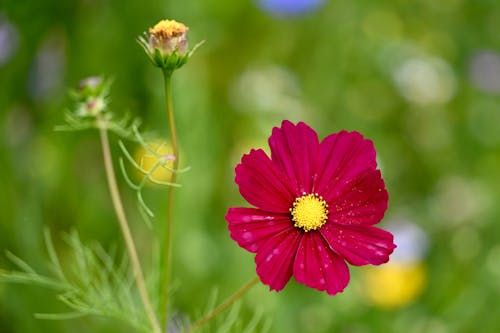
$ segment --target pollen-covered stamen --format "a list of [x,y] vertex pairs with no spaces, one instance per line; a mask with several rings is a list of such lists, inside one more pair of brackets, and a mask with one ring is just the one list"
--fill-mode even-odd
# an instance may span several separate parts
[[157,38],[161,38],[165,39],[173,37],[177,37],[180,36],[188,31],[188,29],[185,25],[174,20],[162,20],[153,27],[149,29],[149,33],[153,35]]
[[296,198],[290,211],[292,216],[292,221],[294,222],[294,226],[301,228],[306,232],[318,229],[326,223],[328,216],[328,205],[324,199],[316,193],[307,194],[303,192],[303,196]]
[[[187,36],[188,27],[174,20],[162,20],[153,27],[149,29],[149,33],[147,42],[143,41],[142,43],[147,43],[148,52],[152,53],[154,58],[155,50],[158,50],[164,59],[162,61],[159,65],[161,67],[165,65],[165,58],[171,56],[175,51],[180,58],[186,54],[188,45]],[[173,61],[175,64],[178,59],[174,57]]]

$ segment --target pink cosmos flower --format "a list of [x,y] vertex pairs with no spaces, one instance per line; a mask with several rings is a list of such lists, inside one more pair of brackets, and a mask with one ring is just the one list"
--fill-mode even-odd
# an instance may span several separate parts
[[256,254],[255,261],[258,274],[262,282],[277,291],[282,290],[292,276],[301,283],[332,295],[344,290],[350,278],[347,262],[356,266],[370,264],[377,265],[387,262],[395,246],[392,234],[373,226],[382,219],[387,208],[388,194],[376,162],[376,154],[372,141],[365,139],[357,132],[342,131],[328,136],[320,143],[313,129],[301,122],[296,125],[285,120],[280,128],[274,128],[270,138],[271,158],[261,149],[251,150],[249,154],[244,155],[235,170],[240,193],[254,208],[230,208],[226,216],[231,237],[243,248]]

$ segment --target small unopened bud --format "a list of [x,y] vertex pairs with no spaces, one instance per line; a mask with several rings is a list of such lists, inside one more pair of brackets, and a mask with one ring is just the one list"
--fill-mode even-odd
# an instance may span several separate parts
[[102,81],[102,78],[98,76],[93,76],[84,79],[79,82],[78,88],[79,90],[92,89],[92,90],[97,88],[101,85]]
[[95,116],[100,113],[104,111],[106,107],[106,104],[103,98],[99,97],[97,97],[93,99],[90,99],[84,103],[81,104],[79,110],[78,109],[78,114],[84,116]]
[[93,77],[89,77],[80,81],[78,87],[72,94],[77,103],[75,114],[81,117],[94,117],[103,112],[104,112],[107,106],[107,96],[110,83],[108,80],[103,80],[101,77],[95,76]]

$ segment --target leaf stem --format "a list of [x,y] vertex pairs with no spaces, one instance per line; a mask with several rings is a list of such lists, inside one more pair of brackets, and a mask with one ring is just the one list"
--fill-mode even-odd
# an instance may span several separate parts
[[113,204],[130,258],[135,280],[139,291],[140,297],[146,311],[149,320],[155,333],[161,333],[161,329],[154,311],[148,294],[144,277],[141,266],[139,261],[137,252],[129,226],[123,206],[117,184],[112,161],[107,130],[105,122],[98,118],[97,120],[100,136],[108,185]]
[[245,284],[238,290],[229,297],[223,302],[206,315],[198,320],[192,324],[187,332],[189,333],[199,328],[215,317],[226,309],[245,294],[252,287],[259,281],[259,277],[256,276]]
[[[168,324],[168,305],[169,284],[171,265],[172,231],[173,209],[173,201],[174,187],[170,186],[168,190],[167,205],[167,212],[164,236],[164,241],[163,243],[165,247],[162,252],[165,256],[163,262],[163,271],[161,289],[160,308],[161,320],[167,328]],[[172,101],[171,82],[171,78],[172,72],[163,68],[164,85],[165,87],[166,109],[169,123],[170,135],[174,159],[172,168],[175,172],[171,172],[171,183],[176,183],[177,171],[179,163],[179,157],[177,137],[174,116]]]

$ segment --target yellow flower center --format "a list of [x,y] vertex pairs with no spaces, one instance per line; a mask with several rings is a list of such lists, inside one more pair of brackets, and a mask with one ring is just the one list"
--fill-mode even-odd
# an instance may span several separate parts
[[149,33],[159,38],[168,38],[180,36],[184,33],[188,31],[188,29],[185,25],[174,20],[162,20],[153,27],[149,29]]
[[328,216],[328,205],[324,199],[316,193],[307,195],[304,192],[302,197],[296,198],[290,211],[292,216],[292,221],[294,221],[294,226],[301,228],[306,232],[318,229],[326,223]]

